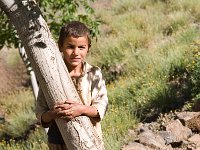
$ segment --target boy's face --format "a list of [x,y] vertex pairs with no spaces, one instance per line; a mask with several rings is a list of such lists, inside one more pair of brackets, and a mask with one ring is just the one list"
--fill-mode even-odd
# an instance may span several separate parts
[[68,36],[70,37],[66,37],[66,39],[64,41],[63,45],[60,50],[62,51],[64,55],[64,59],[68,66],[69,67],[73,68],[78,66],[81,65],[82,65],[82,63],[85,59],[86,56],[89,49],[88,43],[88,39],[87,36],[82,37],[78,37]]

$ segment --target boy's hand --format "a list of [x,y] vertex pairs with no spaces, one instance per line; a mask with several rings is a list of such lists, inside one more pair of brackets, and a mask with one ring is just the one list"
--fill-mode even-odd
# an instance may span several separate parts
[[43,120],[46,122],[50,122],[52,119],[61,118],[71,119],[75,117],[77,117],[83,115],[90,117],[96,118],[99,119],[99,114],[97,110],[94,106],[87,106],[75,101],[69,100],[64,101],[66,102],[60,102],[56,103],[54,107],[49,111],[44,114],[42,118],[44,118]]
[[[60,118],[64,116],[60,113],[62,110],[62,108],[56,106],[64,105],[64,102],[57,102],[54,107],[50,110],[49,110],[46,112],[42,114],[42,118],[41,118],[44,123],[48,123],[57,118]],[[69,105],[65,105],[65,109],[67,109],[71,107]]]
[[60,110],[57,113],[57,115],[61,118],[66,118],[71,119],[78,116],[82,115],[86,106],[78,102],[77,102],[70,100],[66,100],[64,103],[60,104],[60,103],[55,105],[55,107],[54,105],[55,110]]

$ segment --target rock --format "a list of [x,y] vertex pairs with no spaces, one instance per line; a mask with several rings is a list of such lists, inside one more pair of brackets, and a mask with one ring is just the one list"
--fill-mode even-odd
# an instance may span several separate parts
[[200,135],[199,134],[195,134],[189,138],[188,141],[191,142],[196,143],[200,143]]
[[147,146],[152,147],[150,148],[161,149],[166,148],[167,150],[164,139],[159,135],[156,134],[149,130],[150,131],[145,131],[140,134],[139,137],[139,142]]
[[189,138],[188,141],[190,145],[194,144],[197,150],[197,148],[200,150],[200,135],[199,134],[195,134]]
[[122,150],[154,150],[141,144],[136,142],[132,142],[122,148]]
[[192,130],[192,131],[196,132],[200,132],[200,115],[198,116],[196,116],[186,121],[186,126]]
[[200,115],[200,112],[180,112],[176,114],[178,115],[177,116],[180,121],[185,125],[187,121],[191,119]]
[[175,120],[174,120],[168,123],[168,125],[166,127],[166,131],[170,132],[172,135],[173,136],[175,137],[175,141],[172,142],[179,142],[183,140],[188,138],[188,137],[192,135],[192,131],[188,128],[182,125],[182,123],[177,119]]
[[139,123],[138,128],[135,130],[140,133],[146,131],[150,130],[149,129],[148,125],[149,127],[149,124],[148,123],[144,124],[143,123]]
[[181,112],[177,113],[171,112],[166,114],[162,114],[158,117],[156,121],[154,121],[147,123],[139,123],[139,125],[137,129],[129,131],[129,135],[133,137],[133,138],[128,137],[130,138],[128,139],[132,141],[127,145],[123,146],[122,150],[200,150],[200,136],[196,131],[200,132],[200,112]]
[[172,132],[166,131],[159,131],[159,134],[162,138],[163,136],[163,140],[164,139],[166,144],[168,145],[172,143],[176,140],[176,137],[172,134],[170,133]]

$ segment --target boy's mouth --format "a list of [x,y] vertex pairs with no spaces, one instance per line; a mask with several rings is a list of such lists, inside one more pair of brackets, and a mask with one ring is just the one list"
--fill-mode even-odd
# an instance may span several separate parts
[[80,58],[71,58],[72,61],[80,61]]

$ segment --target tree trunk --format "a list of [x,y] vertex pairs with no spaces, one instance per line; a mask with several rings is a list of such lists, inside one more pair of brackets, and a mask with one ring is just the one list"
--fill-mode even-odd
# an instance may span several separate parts
[[[25,49],[34,71],[47,101],[49,108],[52,108],[55,102],[66,99],[72,99],[77,101],[81,101],[71,79],[68,72],[57,46],[57,45],[54,41],[46,23],[42,16],[39,8],[33,0],[0,0],[0,6],[2,10],[6,13],[11,22],[15,27]],[[102,142],[98,136],[89,118],[85,116],[81,116],[75,118],[68,122],[63,119],[56,119],[56,122],[64,140],[68,149],[71,150],[99,150],[104,149]]]
[[36,101],[37,99],[39,88],[35,74],[31,66],[31,64],[28,58],[24,48],[23,46],[19,45],[19,51],[21,58],[23,61],[26,67],[27,71],[31,78],[31,83],[33,94],[35,98]]

